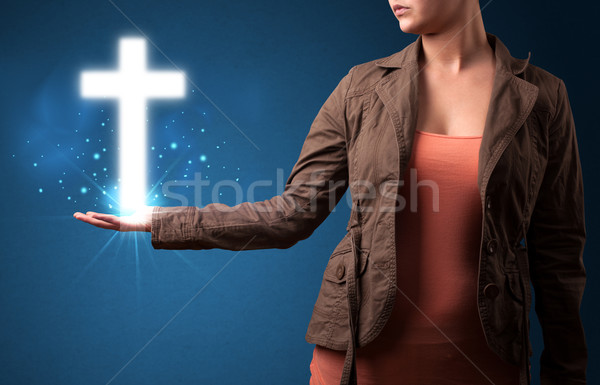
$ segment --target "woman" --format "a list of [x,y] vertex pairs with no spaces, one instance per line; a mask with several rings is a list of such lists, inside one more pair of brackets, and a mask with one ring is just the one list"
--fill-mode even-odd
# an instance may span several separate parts
[[532,353],[529,341],[530,280],[536,292],[536,311],[542,327],[545,345],[541,360],[541,384],[584,384],[588,352],[578,311],[586,279],[582,258],[585,235],[582,176],[573,120],[563,81],[524,60],[514,59],[499,39],[485,31],[478,0],[389,0],[402,31],[419,35],[415,42],[394,55],[352,67],[326,101],[314,121],[283,193],[268,200],[229,207],[216,203],[202,207],[150,207],[130,218],[90,212],[73,214],[77,219],[104,228],[125,231],[151,231],[154,248],[189,249],[225,248],[234,250],[289,247],[312,234],[350,186],[354,206],[345,236],[331,254],[307,332],[306,340],[316,345],[311,366],[311,384],[528,384],[531,380],[529,357]]

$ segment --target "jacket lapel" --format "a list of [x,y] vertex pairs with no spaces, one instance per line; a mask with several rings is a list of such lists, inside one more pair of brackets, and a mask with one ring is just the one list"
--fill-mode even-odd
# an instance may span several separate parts
[[[392,121],[398,145],[400,164],[407,165],[410,158],[415,128],[416,128],[418,107],[418,82],[416,77],[418,73],[418,64],[415,60],[414,62],[404,63],[402,68],[393,72],[384,79],[381,83],[376,86],[375,90],[377,94],[382,101]],[[414,43],[406,48],[406,50],[415,50]]]
[[[496,70],[479,155],[478,183],[483,204],[485,197],[485,192],[489,178],[500,157],[533,108],[538,94],[538,87],[517,76],[523,72],[530,59],[517,59],[512,57],[504,44],[495,36],[488,32],[487,37],[495,53],[496,61]],[[398,144],[400,164],[406,167],[410,158],[417,120],[418,106],[418,83],[417,79],[419,68],[417,59],[421,49],[422,39],[420,34],[417,40],[401,51],[376,62],[379,67],[396,68],[376,86],[375,90],[388,112],[393,124]]]

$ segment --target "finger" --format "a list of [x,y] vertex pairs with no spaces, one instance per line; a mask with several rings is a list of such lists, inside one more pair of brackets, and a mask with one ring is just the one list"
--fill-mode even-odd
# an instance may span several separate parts
[[133,231],[148,231],[142,220],[143,218],[131,216],[119,217],[111,214],[107,214],[90,211],[87,211],[85,215],[80,213],[79,214],[90,219],[81,218],[84,222],[89,223],[102,228],[116,230],[124,232]]
[[112,224],[96,219],[89,215],[80,213],[77,213],[73,216],[77,219],[83,222],[91,224],[98,227],[105,228],[111,228]]
[[114,224],[121,231],[140,231],[141,218],[130,216],[126,216],[120,217],[110,214],[106,214],[93,212],[89,212],[92,214],[90,216],[94,218],[105,222]]
[[88,219],[82,219],[83,221],[93,225],[100,228],[111,230],[119,230],[119,225],[118,225],[93,218],[89,217],[83,217]]
[[95,226],[100,228],[114,230],[119,230],[119,226],[113,223],[109,223],[92,217],[92,216],[81,214],[83,213],[75,213],[74,215],[76,219],[80,220],[81,221]]
[[88,212],[87,216],[88,215],[93,218],[112,223],[118,224],[120,221],[119,217],[115,216],[116,215],[107,214],[92,212]]

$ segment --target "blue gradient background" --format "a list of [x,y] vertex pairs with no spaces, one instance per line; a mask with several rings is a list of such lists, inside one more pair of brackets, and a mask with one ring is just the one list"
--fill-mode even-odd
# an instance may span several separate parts
[[[74,211],[108,211],[109,200],[89,179],[92,172],[107,167],[99,183],[116,184],[116,136],[100,123],[113,121],[117,113],[116,103],[80,99],[77,78],[82,69],[115,69],[118,37],[140,35],[109,1],[22,1],[3,6],[0,12],[0,165],[3,179],[0,266],[0,384],[107,384],[241,384],[308,384],[312,347],[303,340],[328,256],[344,233],[349,209],[342,203],[310,238],[286,250],[224,251],[153,251],[148,234],[116,234],[83,224],[70,217]],[[245,192],[254,180],[274,181],[272,187],[258,188],[255,201],[274,196],[277,167],[288,177],[311,123],[323,102],[352,65],[392,54],[414,40],[416,36],[403,34],[386,1],[225,1],[123,1],[116,3],[260,149],[253,146],[189,83],[185,100],[150,103],[149,141],[165,154],[160,160],[151,153],[152,182],[171,166],[167,179],[185,179],[200,171],[213,184],[224,179],[238,180]],[[598,139],[597,106],[598,31],[594,27],[599,5],[569,7],[558,1],[509,1],[494,1],[483,11],[487,30],[499,36],[517,58],[532,52],[531,62],[566,80],[577,127],[586,191],[586,212],[589,237],[584,256],[589,278],[582,308],[592,363],[598,360],[598,338],[594,306],[599,288],[597,268],[598,167],[592,156]],[[538,385],[539,357],[543,344],[537,319],[532,311],[533,373]],[[149,66],[153,69],[174,69],[156,49],[149,46]],[[591,364],[588,373],[589,383],[600,382],[598,366]],[[161,196],[153,204],[177,205]],[[210,283],[211,278],[234,256],[230,264]],[[221,202],[235,203],[225,190]],[[98,161],[89,155],[107,148]],[[198,161],[199,154],[206,154],[207,162]],[[176,151],[167,147],[174,141],[178,143]],[[82,195],[81,186],[91,189]]]

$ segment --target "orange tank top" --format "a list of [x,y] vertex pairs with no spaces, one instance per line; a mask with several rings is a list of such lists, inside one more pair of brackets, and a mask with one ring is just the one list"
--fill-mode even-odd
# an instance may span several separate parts
[[[396,303],[389,319],[378,338],[356,352],[358,385],[479,385],[484,384],[519,385],[519,367],[504,361],[487,346],[477,308],[477,291],[478,263],[482,221],[481,202],[477,181],[479,150],[482,136],[451,136],[416,130],[412,154],[398,193],[404,198],[396,215],[397,283]],[[339,385],[346,351],[335,351],[316,345],[311,364],[311,385]]]

